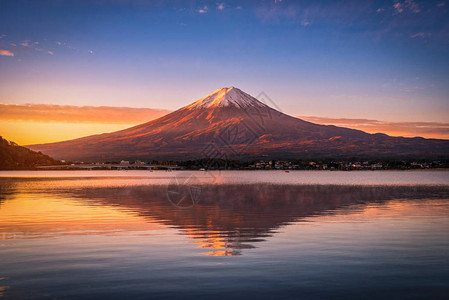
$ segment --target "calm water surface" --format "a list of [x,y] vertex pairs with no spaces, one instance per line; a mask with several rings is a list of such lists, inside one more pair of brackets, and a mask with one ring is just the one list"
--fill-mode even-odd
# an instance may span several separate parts
[[76,298],[215,299],[380,299],[446,299],[449,291],[449,171],[420,171],[406,172],[384,171],[351,172],[279,171],[172,172],[158,171],[17,171],[0,173],[0,297],[15,299],[45,298],[66,299]]

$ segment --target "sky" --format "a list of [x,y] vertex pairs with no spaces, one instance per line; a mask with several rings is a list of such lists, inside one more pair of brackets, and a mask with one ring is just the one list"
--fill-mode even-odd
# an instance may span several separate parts
[[[356,128],[379,122],[372,131],[380,130],[395,135],[449,138],[449,0],[321,1],[291,1],[287,0],[239,1],[53,0],[31,1],[0,0],[0,104],[0,135],[22,144],[56,141],[126,128],[141,121],[140,116],[130,120],[124,115],[141,114],[131,108],[145,108],[149,119],[189,104],[218,88],[234,86],[254,96],[264,91],[283,112],[295,116],[304,116],[323,123],[346,124]],[[124,108],[121,116],[105,112],[106,118],[96,120],[80,117],[63,118],[75,110],[85,111],[87,107],[104,107]],[[48,119],[30,114],[30,107],[53,106],[48,113]]]

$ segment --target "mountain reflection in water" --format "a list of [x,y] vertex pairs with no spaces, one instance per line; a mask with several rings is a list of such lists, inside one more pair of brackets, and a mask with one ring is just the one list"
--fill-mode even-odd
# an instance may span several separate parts
[[185,209],[174,206],[168,201],[167,186],[159,185],[92,187],[80,186],[75,188],[71,186],[52,186],[50,182],[44,179],[38,180],[2,180],[2,190],[0,194],[0,210],[3,201],[14,198],[22,189],[33,195],[44,195],[50,193],[52,197],[70,198],[74,199],[84,206],[101,207],[111,207],[146,219],[148,223],[157,223],[177,229],[183,234],[187,235],[197,247],[205,250],[204,254],[216,256],[230,256],[244,254],[245,249],[255,248],[268,237],[273,236],[279,228],[294,222],[307,222],[314,217],[338,213],[339,215],[364,209],[367,205],[374,204],[382,205],[393,199],[416,199],[449,198],[449,191],[447,187],[373,186],[340,186],[318,185],[305,186],[264,184],[254,185],[202,185],[197,204],[190,208]]

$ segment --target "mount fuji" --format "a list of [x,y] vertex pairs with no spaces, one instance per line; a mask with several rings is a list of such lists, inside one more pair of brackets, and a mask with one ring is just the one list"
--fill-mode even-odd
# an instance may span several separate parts
[[193,103],[152,121],[116,132],[94,135],[67,141],[27,146],[32,150],[39,151],[58,159],[81,161],[98,161],[128,159],[183,160],[205,158],[244,159],[267,158],[308,158],[349,158],[353,157],[366,158],[449,158],[449,140],[415,138],[393,137],[381,133],[371,134],[358,130],[326,125],[314,124],[285,114],[273,108],[235,87],[218,89]]

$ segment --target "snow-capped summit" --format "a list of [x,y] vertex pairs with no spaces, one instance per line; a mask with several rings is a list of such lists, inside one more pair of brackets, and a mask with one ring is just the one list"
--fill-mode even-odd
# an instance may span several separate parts
[[225,107],[232,107],[243,108],[252,106],[263,107],[267,106],[255,98],[237,88],[233,87],[224,87],[216,90],[202,98],[187,106],[188,109],[208,108]]

